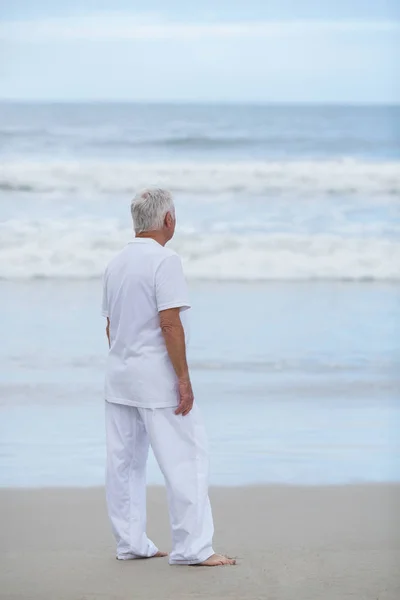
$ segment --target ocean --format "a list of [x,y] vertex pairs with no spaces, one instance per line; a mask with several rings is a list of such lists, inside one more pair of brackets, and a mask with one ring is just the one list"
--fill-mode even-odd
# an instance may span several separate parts
[[[211,441],[211,483],[226,485],[268,483],[325,484],[400,480],[400,133],[400,107],[249,106],[245,105],[0,104],[0,309],[3,341],[0,351],[0,486],[28,487],[102,484],[104,477],[103,371],[106,353],[104,322],[100,316],[101,278],[106,262],[131,238],[130,201],[136,190],[147,185],[167,186],[175,196],[179,230],[171,245],[182,255],[192,297],[190,359],[197,401],[203,409]],[[162,482],[153,458],[149,465],[149,483]]]

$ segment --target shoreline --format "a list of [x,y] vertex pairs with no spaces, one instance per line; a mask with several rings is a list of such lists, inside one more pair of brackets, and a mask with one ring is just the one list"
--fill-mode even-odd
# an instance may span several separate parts
[[[28,599],[33,600],[122,600],[134,598],[140,600],[192,600],[213,599],[336,600],[345,598],[395,600],[400,596],[400,576],[398,572],[400,561],[400,484],[377,484],[373,483],[325,486],[259,485],[234,487],[212,487],[210,492],[215,522],[215,550],[237,557],[237,567],[219,569],[170,567],[165,559],[119,562],[115,560],[114,543],[107,518],[103,488],[0,488],[0,513],[2,517],[2,535],[0,539],[0,586],[2,600]],[[170,537],[165,490],[160,486],[150,486],[148,490],[148,532],[161,549],[170,551]]]
[[[210,484],[209,489],[211,494],[215,494],[222,493],[233,490],[264,491],[270,490],[281,491],[306,491],[314,489],[323,490],[340,490],[349,488],[362,489],[366,491],[370,488],[399,488],[399,497],[400,495],[400,476],[398,480],[372,481],[355,481],[340,483],[336,482],[330,483],[303,483],[265,482],[244,483],[232,484]],[[92,492],[105,493],[105,489],[104,485],[62,485],[8,486],[0,484],[0,496],[10,494],[20,494],[31,493],[38,494],[44,492],[52,494],[63,493],[79,493]],[[147,483],[147,489],[149,494],[162,492],[165,487],[164,483]]]

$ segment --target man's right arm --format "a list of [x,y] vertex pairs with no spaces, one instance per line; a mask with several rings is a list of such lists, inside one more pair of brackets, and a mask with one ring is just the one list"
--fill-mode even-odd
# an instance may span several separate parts
[[194,400],[187,361],[186,354],[185,335],[180,316],[180,308],[171,308],[166,310],[160,311],[160,324],[167,350],[178,380],[179,394],[179,405],[175,413],[184,416],[188,414],[192,408]]
[[110,335],[110,321],[108,317],[107,316],[106,333],[106,334],[108,341],[109,348],[111,348]]

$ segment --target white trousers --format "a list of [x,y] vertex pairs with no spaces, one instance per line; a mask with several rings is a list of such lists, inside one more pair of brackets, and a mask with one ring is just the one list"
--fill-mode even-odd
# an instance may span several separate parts
[[106,402],[107,473],[106,478],[106,493],[109,516],[117,543],[117,558],[124,559],[151,557],[159,550],[146,534],[146,465],[150,443],[166,482],[172,538],[172,549],[169,560],[170,564],[195,564],[205,560],[214,553],[212,546],[213,522],[208,493],[208,455],[206,434],[198,408],[195,403],[191,412],[185,417],[174,414],[175,408],[165,408],[147,409]]

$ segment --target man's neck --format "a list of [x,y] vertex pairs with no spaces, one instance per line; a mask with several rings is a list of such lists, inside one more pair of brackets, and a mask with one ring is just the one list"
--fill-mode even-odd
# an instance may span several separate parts
[[136,235],[136,238],[143,239],[152,239],[156,241],[158,243],[164,247],[167,242],[167,241],[164,236],[162,231],[150,231],[148,232],[144,232]]

